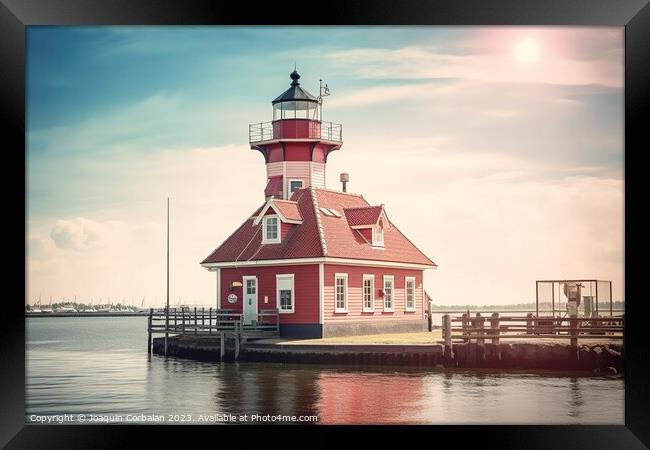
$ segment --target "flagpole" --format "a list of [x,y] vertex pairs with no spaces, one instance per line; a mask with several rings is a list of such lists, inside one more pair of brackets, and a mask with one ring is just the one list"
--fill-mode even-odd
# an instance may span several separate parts
[[166,258],[167,264],[166,293],[166,323],[165,330],[164,349],[164,353],[166,357],[168,354],[168,340],[169,318],[169,196],[167,199],[167,260]]

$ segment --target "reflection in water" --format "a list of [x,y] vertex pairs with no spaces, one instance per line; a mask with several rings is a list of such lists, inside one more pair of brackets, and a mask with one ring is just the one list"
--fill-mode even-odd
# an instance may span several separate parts
[[317,383],[320,391],[324,393],[318,404],[318,410],[322,421],[328,423],[390,423],[394,422],[405,423],[413,422],[413,412],[424,391],[424,387],[422,373],[414,373],[364,372],[354,371],[342,372],[331,370],[325,370],[320,373]]
[[579,378],[570,378],[570,393],[569,397],[570,401],[569,406],[569,410],[568,414],[572,417],[579,417],[581,412],[581,408],[583,404],[581,391],[579,385]]
[[28,320],[26,409],[28,419],[31,414],[190,414],[195,418],[201,414],[317,415],[320,423],[570,423],[600,423],[623,424],[623,378],[590,377],[582,378],[544,374],[481,372],[466,370],[449,371],[378,367],[363,368],[259,363],[208,363],[146,355],[146,318],[65,318]]

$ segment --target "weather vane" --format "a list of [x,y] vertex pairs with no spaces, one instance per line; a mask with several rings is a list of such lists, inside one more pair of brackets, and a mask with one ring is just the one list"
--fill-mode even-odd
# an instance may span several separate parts
[[324,80],[320,79],[319,82],[320,83],[319,96],[318,101],[319,99],[319,103],[322,103],[322,98],[325,96],[329,96],[330,92],[327,84],[323,85],[322,81]]

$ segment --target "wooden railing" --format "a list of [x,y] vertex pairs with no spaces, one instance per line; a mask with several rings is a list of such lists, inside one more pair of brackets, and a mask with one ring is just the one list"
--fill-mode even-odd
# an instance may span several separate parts
[[500,316],[498,312],[486,317],[477,312],[475,318],[465,314],[455,317],[448,314],[443,315],[443,337],[445,344],[450,346],[453,341],[460,342],[475,342],[483,345],[486,341],[497,344],[503,339],[557,339],[570,340],[571,345],[578,346],[578,340],[593,339],[622,340],[624,336],[624,316],[601,317],[597,318],[575,317],[536,317],[530,313],[525,316]]
[[168,335],[188,335],[219,336],[223,339],[226,335],[234,337],[238,348],[239,341],[264,337],[279,336],[280,324],[278,309],[260,310],[251,323],[244,323],[243,314],[228,310],[208,308],[171,308],[167,311],[166,309],[150,309],[148,320],[148,352],[151,353],[152,345],[152,337],[155,333]]

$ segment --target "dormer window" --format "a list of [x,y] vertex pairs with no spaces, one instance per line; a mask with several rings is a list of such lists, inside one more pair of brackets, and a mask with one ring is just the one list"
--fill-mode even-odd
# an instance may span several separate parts
[[375,246],[379,246],[383,247],[384,245],[384,231],[381,222],[380,223],[380,224],[373,227],[372,230],[372,245]]
[[262,244],[280,243],[280,231],[279,220],[278,216],[274,215],[264,216],[263,223],[263,235]]

